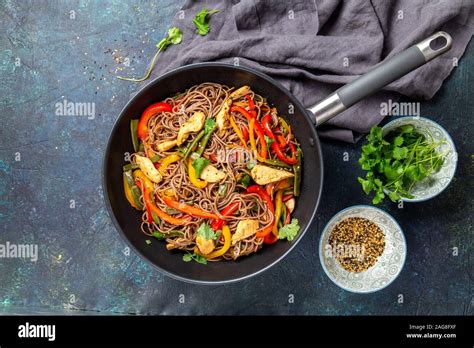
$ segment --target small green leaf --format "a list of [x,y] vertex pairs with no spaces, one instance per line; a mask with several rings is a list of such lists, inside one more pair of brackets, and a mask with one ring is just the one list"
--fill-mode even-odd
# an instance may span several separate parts
[[405,125],[403,125],[397,128],[397,132],[401,134],[408,133],[412,133],[414,129],[414,126],[409,124]]
[[398,146],[397,147],[402,145],[404,141],[404,140],[402,136],[398,136],[394,138],[393,141],[394,146]]
[[391,191],[393,192],[389,192],[388,195],[391,201],[394,202],[398,202],[400,200],[400,196],[395,192]]
[[250,161],[248,162],[246,168],[247,166],[247,169],[251,170],[256,165],[256,161],[254,160],[255,161]]
[[373,184],[372,182],[368,180],[364,180],[363,178],[359,177],[358,176],[358,180],[361,185],[362,185],[363,191],[367,194],[369,194],[373,188]]
[[265,134],[264,136],[267,147],[269,149],[272,144],[275,141],[269,137]]
[[191,253],[188,253],[184,254],[182,258],[184,262],[189,262],[193,259],[193,255]]
[[206,223],[202,223],[198,229],[197,231],[197,235],[205,239],[206,240],[216,240],[217,237],[215,232],[214,231],[210,226],[210,225]]
[[369,144],[362,146],[362,152],[366,154],[371,154],[377,151],[377,149],[374,145],[369,143]]
[[216,124],[215,120],[213,118],[209,118],[207,119],[206,120],[204,130],[205,130],[205,134],[209,134],[209,133],[213,132]]
[[218,10],[214,10],[210,11],[205,8],[196,14],[194,20],[193,18],[193,23],[194,23],[200,35],[205,36],[209,31],[209,24],[210,16],[215,13],[219,12]]
[[248,174],[246,174],[242,176],[238,182],[239,183],[246,188],[248,188],[250,184],[251,178]]
[[408,149],[405,147],[394,147],[393,152],[393,156],[395,159],[400,160],[406,158],[406,157],[408,153]]
[[168,38],[172,44],[178,44],[182,42],[182,37],[183,35],[181,31],[178,27],[173,27],[168,30]]
[[377,191],[372,201],[372,203],[376,205],[380,203],[383,199],[385,196],[385,194],[381,191]]
[[300,229],[300,228],[298,220],[299,219],[293,218],[290,224],[285,225],[281,228],[279,229],[278,234],[278,238],[281,239],[285,239],[285,237],[288,241],[292,241],[297,235]]
[[148,246],[149,245],[151,244],[151,241],[147,239],[145,242]]
[[210,162],[211,161],[203,157],[199,157],[195,159],[194,159],[192,163],[192,165],[194,168],[196,172],[196,176],[199,178],[201,174],[205,167],[209,165]]
[[193,257],[194,260],[199,263],[202,264],[206,265],[207,263],[207,259],[205,257],[200,255],[194,254]]

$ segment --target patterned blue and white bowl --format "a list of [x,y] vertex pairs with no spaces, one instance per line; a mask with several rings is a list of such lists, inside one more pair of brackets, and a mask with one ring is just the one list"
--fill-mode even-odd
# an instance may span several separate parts
[[440,144],[437,148],[438,152],[446,155],[443,165],[438,172],[433,174],[414,186],[412,193],[414,198],[401,198],[406,202],[421,202],[432,198],[438,195],[448,187],[454,176],[457,167],[458,155],[453,140],[444,128],[437,123],[427,118],[409,116],[398,118],[386,124],[382,129],[383,135],[403,125],[412,124],[417,131],[427,136],[431,136],[434,141],[444,141],[444,144]]
[[[405,263],[407,251],[406,241],[403,232],[401,228],[394,218],[382,210],[373,206],[361,205],[357,205],[345,209],[336,214],[328,223],[324,229],[321,236],[319,247],[320,262],[326,274],[336,285],[345,290],[356,293],[369,293],[381,290],[386,287],[395,280],[403,268]],[[329,244],[329,238],[332,231],[339,222],[350,217],[359,217],[368,219],[378,225],[385,235],[385,247],[383,252],[375,264],[367,270],[362,272],[356,273],[349,272],[343,268],[337,259],[328,252]]]

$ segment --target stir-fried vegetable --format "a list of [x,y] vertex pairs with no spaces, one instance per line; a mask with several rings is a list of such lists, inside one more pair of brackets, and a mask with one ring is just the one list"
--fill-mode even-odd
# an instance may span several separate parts
[[123,173],[123,182],[125,195],[127,199],[131,206],[138,210],[142,210],[143,206],[140,201],[140,195],[138,187],[135,185],[133,177],[131,171],[126,171],[124,172]]
[[172,154],[165,157],[160,161],[159,171],[161,174],[162,175],[166,175],[167,173],[168,166],[173,163],[178,162],[181,158],[181,156],[176,153],[174,154]]
[[196,187],[201,189],[207,186],[207,181],[199,179],[199,178],[196,173],[196,171],[193,165],[193,161],[192,159],[188,159],[188,167],[187,165],[188,170],[189,178],[192,184]]
[[231,245],[231,238],[232,240],[230,229],[228,226],[223,226],[222,230],[222,234],[224,241],[224,245],[219,249],[214,251],[206,256],[207,259],[213,259],[219,257],[223,255],[227,252]]
[[[239,201],[232,203],[227,206],[222,210],[220,214],[224,217],[226,217],[230,216],[238,210],[240,206],[240,201]],[[212,222],[211,226],[214,231],[217,231],[221,229],[225,225],[226,221],[222,219],[218,218]]]
[[275,202],[274,224],[272,231],[275,236],[278,236],[278,223],[280,219],[282,212],[282,201],[283,191],[279,190],[276,195]]
[[162,197],[163,200],[168,206],[177,210],[185,213],[192,216],[201,217],[211,219],[218,219],[219,217],[215,214],[196,207],[188,205],[188,204],[180,202],[177,201],[164,195]]
[[205,133],[199,144],[198,148],[196,152],[201,156],[204,152],[206,147],[212,135],[216,128],[216,122],[212,119],[207,119],[205,125],[205,130],[204,128]]
[[145,110],[140,118],[137,128],[137,134],[139,139],[143,140],[147,138],[149,130],[148,127],[149,120],[156,115],[163,112],[171,112],[173,107],[169,104],[164,102],[159,102],[154,104],[153,104],[146,109]]
[[268,208],[272,213],[273,215],[275,208],[274,210],[274,205],[272,200],[270,196],[262,186],[257,185],[253,185],[253,186],[248,187],[246,192],[249,193],[254,193],[258,194],[263,201],[264,201]]

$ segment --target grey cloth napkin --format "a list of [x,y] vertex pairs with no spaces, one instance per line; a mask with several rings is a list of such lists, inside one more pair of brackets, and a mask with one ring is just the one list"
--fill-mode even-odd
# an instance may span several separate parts
[[[360,136],[382,120],[381,103],[388,99],[397,100],[401,95],[422,99],[431,99],[455,66],[455,59],[460,59],[474,31],[473,16],[473,0],[349,0],[306,0],[276,1],[264,0],[202,1],[188,0],[177,14],[172,25],[177,26],[183,31],[183,42],[179,45],[170,47],[160,55],[152,77],[186,64],[207,61],[218,61],[234,64],[237,58],[240,65],[252,67],[268,74],[282,83],[307,107],[314,105],[342,85],[351,81],[388,57],[392,56],[440,30],[448,32],[454,39],[451,51],[391,84],[375,95],[355,105],[330,121],[318,130],[321,136],[354,143]],[[191,19],[203,8],[218,9],[219,13],[213,15],[210,22],[210,31],[207,36],[199,36]]]

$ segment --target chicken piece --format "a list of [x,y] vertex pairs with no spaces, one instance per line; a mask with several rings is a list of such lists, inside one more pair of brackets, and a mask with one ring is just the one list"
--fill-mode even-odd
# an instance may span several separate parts
[[232,92],[229,96],[229,97],[231,100],[235,100],[245,95],[250,93],[250,87],[246,85],[245,85]]
[[220,136],[224,132],[227,127],[227,121],[229,117],[229,113],[230,107],[233,101],[245,95],[250,93],[250,86],[243,86],[231,93],[225,100],[220,110],[216,116],[216,123]]
[[279,181],[287,178],[294,177],[294,174],[284,170],[277,169],[263,165],[257,164],[252,169],[250,173],[252,178],[257,184],[261,185],[265,185],[270,183]]
[[202,112],[198,111],[193,114],[180,128],[176,141],[177,145],[181,145],[187,138],[191,132],[195,132],[200,131],[203,127],[205,123],[206,115]]
[[201,173],[200,178],[210,183],[215,183],[220,181],[224,179],[226,176],[225,172],[222,171],[218,169],[212,165],[208,165],[203,169]]
[[153,163],[149,158],[138,155],[135,155],[135,160],[141,170],[151,181],[155,183],[159,183],[162,179],[162,177],[158,170],[155,167]]
[[215,244],[213,240],[212,239],[208,240],[198,235],[196,238],[196,243],[199,250],[203,255],[206,255],[210,253],[214,250],[215,246]]
[[224,101],[224,102],[222,107],[216,116],[216,125],[219,131],[219,135],[223,135],[222,134],[225,130],[227,126],[227,121],[229,117],[230,104],[231,106],[232,102],[233,101],[229,98]]
[[163,152],[168,150],[172,148],[177,145],[177,140],[168,140],[170,141],[165,141],[158,144],[156,147],[158,151]]
[[238,225],[237,226],[236,231],[232,236],[232,245],[239,241],[249,237],[256,233],[259,227],[259,223],[258,220],[252,220],[248,219],[250,220],[245,220],[239,221]]

